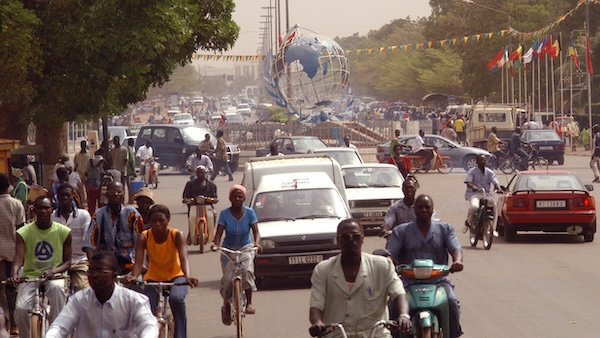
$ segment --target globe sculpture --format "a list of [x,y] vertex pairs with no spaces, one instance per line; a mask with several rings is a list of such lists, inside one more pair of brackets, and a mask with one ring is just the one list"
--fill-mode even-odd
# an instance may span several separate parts
[[266,90],[278,105],[289,108],[293,112],[303,108],[307,108],[319,106],[326,106],[347,92],[349,73],[347,59],[343,50],[334,40],[301,28],[295,25],[269,54],[266,58],[264,66],[265,70]]

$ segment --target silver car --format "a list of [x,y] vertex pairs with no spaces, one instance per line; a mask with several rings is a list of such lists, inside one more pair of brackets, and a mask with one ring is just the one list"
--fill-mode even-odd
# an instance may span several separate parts
[[[491,154],[486,150],[479,148],[462,146],[450,140],[438,135],[425,135],[423,139],[426,144],[431,144],[437,146],[439,153],[443,156],[449,156],[452,162],[454,167],[461,167],[466,171],[476,166],[476,157],[481,154],[488,156]],[[389,152],[390,142],[388,142],[377,146],[377,152],[376,156],[378,161],[386,164],[390,157]],[[400,143],[408,147],[403,148],[403,154],[409,154],[416,135],[408,135],[400,137]]]

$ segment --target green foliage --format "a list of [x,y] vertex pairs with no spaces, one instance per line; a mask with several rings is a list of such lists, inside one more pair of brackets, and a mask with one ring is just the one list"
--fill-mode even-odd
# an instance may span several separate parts
[[[133,0],[125,1],[103,0],[90,1],[82,0],[65,0],[61,1],[31,1],[25,2],[29,7],[25,12],[33,14],[39,23],[32,32],[34,41],[40,41],[40,64],[43,68],[39,77],[31,76],[27,79],[35,85],[36,94],[22,113],[31,113],[37,125],[58,124],[68,120],[86,119],[122,112],[128,104],[143,100],[150,85],[160,86],[166,82],[178,65],[185,65],[196,50],[223,50],[231,48],[239,33],[239,27],[232,20],[233,0]],[[5,72],[5,68],[0,68],[0,74]]]
[[270,112],[271,116],[268,120],[272,122],[277,122],[286,123],[288,120],[288,110],[285,108],[277,106],[273,106],[266,109]]

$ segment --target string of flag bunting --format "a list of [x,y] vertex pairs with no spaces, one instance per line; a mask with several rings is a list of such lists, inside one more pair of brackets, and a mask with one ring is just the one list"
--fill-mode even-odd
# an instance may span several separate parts
[[[406,51],[423,49],[438,48],[448,45],[454,45],[471,41],[479,41],[482,39],[491,39],[495,37],[504,37],[510,35],[518,38],[522,40],[536,38],[538,39],[548,34],[548,32],[571,16],[582,6],[586,4],[598,4],[600,0],[579,0],[575,6],[564,14],[559,17],[553,22],[540,29],[530,32],[521,32],[516,30],[511,27],[497,31],[470,35],[459,37],[438,40],[419,43],[397,45],[373,48],[366,48],[349,50],[345,50],[345,55],[355,55],[379,53],[386,51]],[[265,55],[229,55],[199,54],[194,53],[192,57],[193,60],[214,61],[261,61],[265,59]]]

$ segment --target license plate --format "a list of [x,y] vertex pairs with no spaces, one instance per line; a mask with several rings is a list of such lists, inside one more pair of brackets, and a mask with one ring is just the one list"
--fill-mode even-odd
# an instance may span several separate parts
[[566,206],[566,200],[540,200],[536,201],[536,208],[565,208]]
[[552,150],[553,148],[553,146],[540,146],[539,149],[542,150]]
[[321,262],[323,260],[323,256],[321,255],[313,255],[309,256],[297,256],[289,257],[289,261],[288,261],[290,265],[303,264],[312,264]]
[[367,211],[363,213],[364,215],[364,217],[383,217],[385,213],[386,212],[380,211]]

